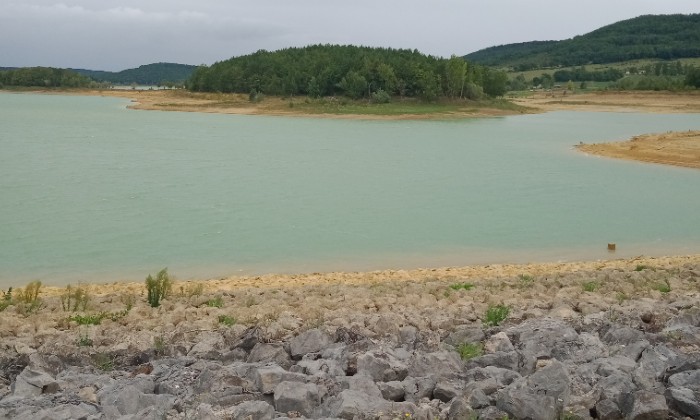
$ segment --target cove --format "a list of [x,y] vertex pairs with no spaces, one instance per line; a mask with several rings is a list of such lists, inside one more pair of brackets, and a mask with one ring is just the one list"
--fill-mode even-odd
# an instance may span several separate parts
[[[138,280],[165,267],[179,279],[274,272],[346,271],[487,263],[575,260],[700,252],[700,171],[587,156],[572,149],[574,143],[622,140],[642,133],[700,129],[700,115],[566,112],[454,121],[373,121],[141,111],[126,110],[127,101],[113,98],[1,93],[0,98],[0,287],[20,286],[36,278],[47,284]],[[607,253],[607,242],[617,243],[617,254]]]

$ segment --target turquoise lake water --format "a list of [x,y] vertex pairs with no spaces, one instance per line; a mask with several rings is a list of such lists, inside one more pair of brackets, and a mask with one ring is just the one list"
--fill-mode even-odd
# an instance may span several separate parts
[[[84,281],[140,280],[166,266],[177,279],[244,274],[399,268],[505,262],[557,261],[700,252],[700,171],[594,157],[573,150],[576,143],[622,140],[638,134],[700,128],[700,115],[566,112],[455,121],[366,121],[226,115],[126,110],[127,101],[113,98],[0,93],[0,287],[19,286],[35,278],[50,284]],[[607,242],[617,242],[618,252],[611,256],[606,249]]]

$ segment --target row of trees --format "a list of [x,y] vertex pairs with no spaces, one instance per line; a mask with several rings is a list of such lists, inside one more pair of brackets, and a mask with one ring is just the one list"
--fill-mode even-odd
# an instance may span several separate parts
[[378,93],[391,96],[414,97],[431,100],[441,97],[478,99],[482,95],[501,96],[506,92],[508,79],[506,73],[469,63],[459,57],[454,56],[449,59],[439,58],[422,54],[415,50],[408,50],[332,45],[315,45],[302,48],[290,48],[272,52],[262,50],[253,54],[234,58],[197,69],[187,82],[187,88],[194,91],[247,93],[254,92],[283,96],[296,95],[307,95],[313,97],[344,95],[354,99],[369,98]]
[[0,71],[0,86],[46,87],[67,87],[71,88],[84,87],[92,87],[95,83],[92,79],[70,70],[45,67],[32,67],[10,70]]
[[485,65],[510,67],[517,71],[524,71],[541,68],[565,67],[594,64],[620,62],[641,59],[675,60],[681,58],[700,57],[700,13],[689,15],[654,15],[642,16],[606,26],[584,35],[561,41],[538,41],[492,47],[467,55],[466,59]]

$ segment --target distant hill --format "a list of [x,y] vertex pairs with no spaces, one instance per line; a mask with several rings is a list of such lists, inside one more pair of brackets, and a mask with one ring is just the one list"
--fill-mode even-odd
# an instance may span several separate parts
[[72,69],[72,70],[100,82],[104,81],[119,84],[129,84],[134,83],[144,85],[156,85],[165,82],[182,83],[189,78],[197,66],[172,63],[155,63],[153,64],[143,65],[137,68],[124,70],[119,72],[114,72],[79,69]]
[[608,25],[587,34],[560,41],[536,41],[490,47],[464,56],[466,60],[488,66],[508,67],[520,71],[549,67],[563,66],[564,67],[591,64],[600,64],[642,59],[659,59],[664,60],[700,57],[700,14],[677,15],[646,15]]

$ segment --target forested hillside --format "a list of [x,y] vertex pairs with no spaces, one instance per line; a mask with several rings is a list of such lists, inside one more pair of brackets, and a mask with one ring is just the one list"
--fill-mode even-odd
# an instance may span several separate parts
[[647,15],[609,25],[584,35],[561,41],[538,41],[492,47],[466,55],[464,59],[484,65],[503,67],[509,67],[517,71],[560,66],[564,67],[617,62],[641,59],[655,59],[668,60],[681,58],[700,57],[700,14],[682,15]]
[[70,70],[45,67],[31,67],[11,70],[0,70],[0,87],[9,86],[36,87],[88,87],[95,83],[89,78]]
[[118,84],[127,84],[156,85],[172,83],[177,84],[184,83],[191,75],[197,66],[172,63],[155,63],[153,64],[143,65],[137,68],[124,70],[119,72],[112,72],[78,69],[73,70],[97,81],[103,81]]
[[187,83],[189,90],[281,95],[307,95],[313,97],[343,95],[353,98],[369,97],[380,100],[385,100],[392,96],[417,97],[428,100],[443,97],[478,99],[483,93],[493,96],[500,96],[505,93],[507,77],[504,73],[481,66],[468,63],[458,56],[447,59],[425,55],[415,50],[408,50],[332,45],[315,45],[302,48],[290,48],[272,52],[262,50],[253,54],[234,58],[197,69]]

